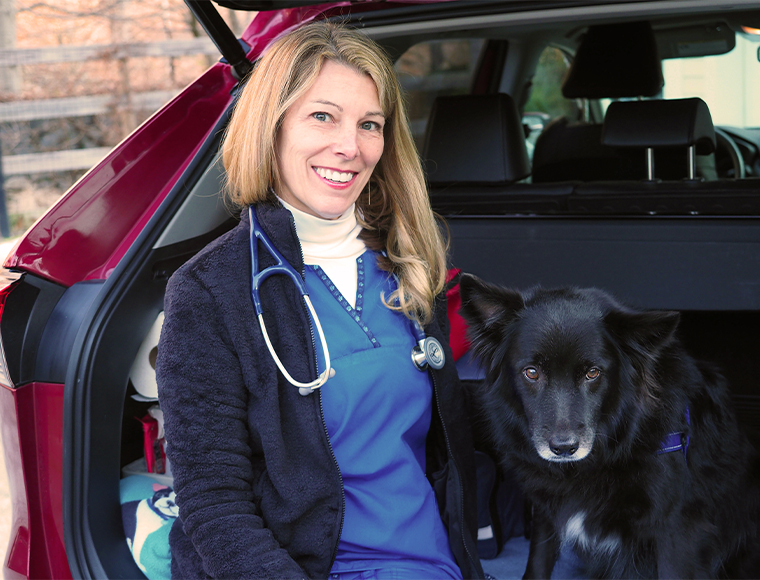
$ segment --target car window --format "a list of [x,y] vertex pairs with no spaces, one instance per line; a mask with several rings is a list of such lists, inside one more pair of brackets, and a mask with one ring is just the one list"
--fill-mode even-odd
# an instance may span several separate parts
[[[757,104],[757,96],[760,92],[760,63],[758,59],[758,41],[750,41],[737,33],[735,49],[723,54],[697,57],[669,58],[662,61],[664,82],[662,93],[655,98],[673,99],[698,97],[704,100],[708,105],[714,125],[747,128],[760,128],[760,108]],[[605,112],[612,99],[602,99],[600,103]]]
[[402,86],[406,93],[412,132],[419,151],[421,148],[430,111],[435,98],[440,95],[449,95],[466,94],[470,92],[482,50],[485,44],[483,39],[464,39],[431,40],[411,46],[396,62],[395,69]]
[[578,119],[579,113],[576,101],[567,99],[562,95],[561,86],[569,64],[569,59],[560,49],[551,46],[545,48],[541,54],[532,81],[530,96],[525,106],[523,116],[523,122],[530,130],[527,140],[529,153],[532,153],[533,146],[542,129],[550,119],[564,116],[570,119]]
[[745,128],[760,128],[760,107],[758,97],[760,93],[760,62],[758,62],[758,42],[747,39],[740,34],[736,34],[736,47],[729,52],[721,55],[663,60],[663,73],[665,80],[663,98],[670,99],[696,97],[702,98],[708,105],[715,125]]

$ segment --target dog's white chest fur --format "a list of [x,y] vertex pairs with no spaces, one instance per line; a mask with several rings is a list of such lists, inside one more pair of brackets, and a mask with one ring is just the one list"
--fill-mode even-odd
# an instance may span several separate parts
[[562,540],[562,544],[576,547],[586,552],[611,554],[620,548],[620,538],[614,535],[606,536],[601,536],[589,534],[585,524],[586,516],[585,512],[579,512],[569,517],[563,529]]

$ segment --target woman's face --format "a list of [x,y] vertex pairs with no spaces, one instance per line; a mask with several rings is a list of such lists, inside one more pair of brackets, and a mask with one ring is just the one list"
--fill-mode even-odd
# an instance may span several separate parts
[[326,219],[334,219],[342,215],[356,201],[381,157],[384,145],[383,128],[385,120],[379,100],[376,86],[370,77],[342,64],[326,60],[313,86],[287,110],[277,136],[277,160],[280,182],[277,186],[277,194],[288,203],[309,214]]

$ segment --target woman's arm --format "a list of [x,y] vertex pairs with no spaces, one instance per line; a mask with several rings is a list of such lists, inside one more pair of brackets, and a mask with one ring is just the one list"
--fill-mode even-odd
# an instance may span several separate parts
[[208,289],[188,271],[181,270],[170,280],[165,297],[165,320],[158,352],[157,368],[160,402],[164,414],[169,457],[172,467],[181,523],[197,554],[175,553],[190,549],[188,542],[173,542],[174,558],[186,572],[187,565],[200,559],[203,569],[194,572],[217,578],[304,578],[304,572],[279,544],[264,524],[254,499],[252,484],[254,478],[248,420],[248,397],[237,356],[223,321],[223,316]]

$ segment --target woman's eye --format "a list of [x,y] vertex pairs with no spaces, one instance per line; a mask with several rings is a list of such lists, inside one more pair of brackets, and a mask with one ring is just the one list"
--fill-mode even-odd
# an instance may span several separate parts
[[381,129],[381,126],[376,122],[370,121],[366,121],[359,126],[364,130],[372,131]]
[[327,113],[321,112],[317,112],[312,115],[316,120],[325,122],[329,120],[329,116]]
[[601,375],[601,371],[599,368],[593,367],[587,371],[586,375],[586,379],[591,381],[595,380]]
[[535,381],[539,379],[539,371],[534,367],[527,367],[523,370],[523,374],[529,381]]

